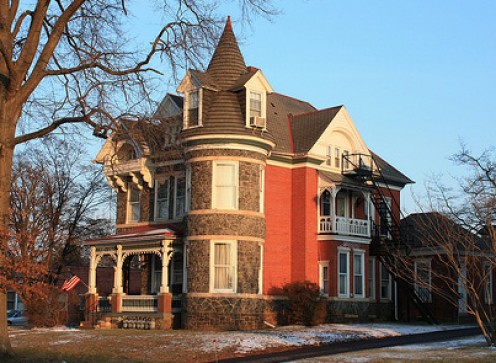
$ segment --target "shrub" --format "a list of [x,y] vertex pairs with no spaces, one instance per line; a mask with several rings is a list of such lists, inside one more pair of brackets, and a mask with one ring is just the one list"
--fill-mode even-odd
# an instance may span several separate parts
[[282,289],[284,294],[287,298],[285,304],[287,320],[289,324],[301,324],[309,326],[313,325],[317,325],[321,323],[325,320],[325,316],[323,317],[322,311],[325,310],[325,305],[320,300],[320,287],[315,283],[305,280],[285,284]]

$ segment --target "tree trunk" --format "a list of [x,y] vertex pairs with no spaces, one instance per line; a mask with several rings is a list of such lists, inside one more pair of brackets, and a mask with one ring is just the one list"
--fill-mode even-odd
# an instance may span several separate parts
[[[6,233],[9,226],[10,211],[10,198],[11,176],[12,163],[13,159],[15,130],[17,119],[11,116],[15,113],[8,109],[9,105],[5,101],[5,88],[0,84],[0,232]],[[5,285],[0,286],[0,361],[2,356],[9,356],[13,354],[8,333],[7,318],[7,303]],[[0,252],[0,266],[5,266],[5,251]]]

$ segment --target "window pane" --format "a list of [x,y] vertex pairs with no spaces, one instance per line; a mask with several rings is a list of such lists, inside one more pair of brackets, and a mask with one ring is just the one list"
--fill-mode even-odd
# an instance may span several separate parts
[[363,274],[362,257],[362,255],[358,254],[359,255],[354,255],[354,273],[357,274]]
[[168,219],[169,217],[169,180],[167,180],[163,183],[158,186],[157,191],[157,199],[156,203],[157,207],[157,212],[156,218],[159,219]]
[[322,193],[321,200],[321,215],[324,216],[330,216],[331,214],[331,195],[329,191],[327,190],[326,190]]
[[215,194],[214,207],[220,209],[237,209],[237,181],[238,177],[236,171],[236,164],[227,164],[219,163],[215,165]]
[[186,199],[186,178],[183,176],[179,176],[181,177],[177,177],[176,181],[175,202],[175,217],[179,217],[184,215],[185,211]]
[[259,117],[261,116],[262,106],[262,94],[258,92],[252,92],[254,91],[250,92],[250,116],[255,116]]
[[355,295],[363,295],[363,276],[357,276],[356,274],[354,281],[354,285]]
[[347,254],[343,253],[340,253],[339,256],[339,272],[342,273],[347,273]]
[[217,185],[220,186],[234,186],[235,184],[235,166],[231,164],[217,164]]
[[339,294],[343,295],[347,294],[347,288],[346,284],[347,282],[346,275],[340,275],[339,278]]
[[233,274],[234,270],[231,261],[231,244],[217,243],[214,246],[214,289],[233,289]]
[[136,188],[132,187],[130,191],[130,196],[129,201],[132,202],[139,202],[139,190]]

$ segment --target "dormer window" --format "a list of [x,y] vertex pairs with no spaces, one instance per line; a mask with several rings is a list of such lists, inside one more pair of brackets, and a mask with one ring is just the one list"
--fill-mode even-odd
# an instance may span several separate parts
[[199,102],[200,92],[199,90],[195,90],[188,93],[187,98],[187,126],[190,127],[198,126],[201,124],[200,121]]
[[254,91],[250,91],[250,117],[262,117],[262,96],[261,92]]
[[247,96],[248,97],[247,104],[247,111],[249,122],[249,127],[261,128],[265,128],[266,126],[265,112],[264,101],[264,95],[262,92],[249,90]]

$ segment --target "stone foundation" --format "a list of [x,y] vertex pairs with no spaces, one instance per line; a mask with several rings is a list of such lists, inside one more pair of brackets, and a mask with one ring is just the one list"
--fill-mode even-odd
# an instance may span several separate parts
[[350,301],[328,300],[327,303],[327,317],[326,322],[331,323],[346,323],[359,322],[382,321],[392,321],[394,318],[394,308],[393,303],[380,303],[365,301]]
[[250,330],[263,328],[265,302],[262,297],[247,298],[231,296],[188,296],[184,299],[183,306],[183,327],[187,329],[198,330]]

